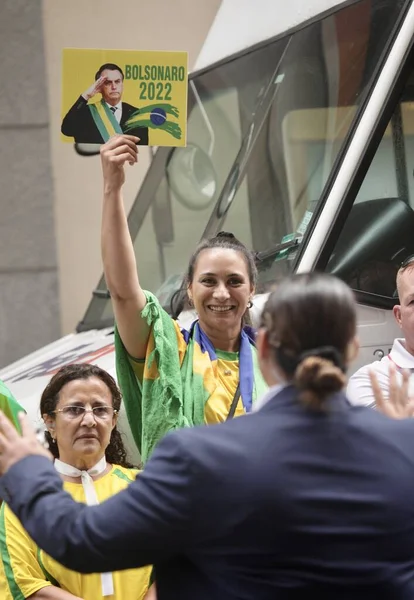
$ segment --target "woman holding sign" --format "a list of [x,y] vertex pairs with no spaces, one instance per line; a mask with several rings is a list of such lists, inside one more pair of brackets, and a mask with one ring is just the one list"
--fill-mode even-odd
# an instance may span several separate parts
[[122,391],[130,427],[144,463],[157,443],[168,431],[182,427],[223,421],[230,417],[250,412],[255,401],[266,388],[258,367],[253,329],[244,325],[244,317],[251,306],[256,284],[257,272],[252,254],[232,235],[223,233],[212,239],[204,241],[198,246],[190,260],[187,275],[187,292],[189,301],[197,312],[198,318],[186,332],[161,307],[154,295],[140,287],[134,250],[127,223],[121,190],[125,180],[124,165],[137,163],[137,137],[125,135],[114,137],[101,148],[104,185],[102,228],[102,253],[105,277],[112,300],[116,323],[115,338],[117,374]]

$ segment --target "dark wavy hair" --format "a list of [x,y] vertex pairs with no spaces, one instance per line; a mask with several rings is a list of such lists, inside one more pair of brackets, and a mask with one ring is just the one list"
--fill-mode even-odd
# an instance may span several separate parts
[[[95,365],[80,363],[63,366],[52,378],[44,390],[41,397],[40,404],[41,415],[47,414],[53,416],[57,406],[61,389],[69,382],[76,380],[88,379],[92,377],[97,377],[107,386],[111,393],[113,406],[119,412],[122,400],[122,395],[113,377],[106,371]],[[128,468],[135,467],[127,459],[127,453],[123,443],[121,435],[116,426],[112,430],[109,444],[105,451],[106,458],[109,463],[116,464]],[[45,438],[49,446],[50,451],[55,458],[59,458],[59,451],[58,446],[53,439],[50,433],[46,429],[45,434]]]
[[249,276],[249,282],[252,287],[256,287],[258,274],[254,254],[230,232],[221,231],[213,238],[202,240],[190,258],[185,280],[187,286],[191,284],[193,280],[196,263],[199,255],[203,250],[217,248],[228,249],[233,250],[241,254],[246,264]]

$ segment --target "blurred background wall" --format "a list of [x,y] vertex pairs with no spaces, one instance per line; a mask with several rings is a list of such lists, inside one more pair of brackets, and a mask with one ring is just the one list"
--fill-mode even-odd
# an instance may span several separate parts
[[59,270],[55,232],[54,205],[55,200],[50,141],[50,113],[48,103],[48,83],[45,60],[41,0],[2,0],[0,6],[0,78],[2,82],[0,96],[0,179],[1,183],[0,210],[0,365],[4,366],[12,361],[58,337],[60,333],[58,280]]
[[[166,50],[186,50],[189,54],[189,68],[193,66],[222,0],[116,0],[0,0],[0,76],[3,83],[0,89],[0,178],[1,182],[0,243],[0,368],[73,330],[82,317],[101,274],[100,241],[101,178],[99,157],[79,157],[71,145],[60,142],[61,50],[66,47]],[[126,206],[130,207],[150,162],[150,150],[143,148],[140,153],[140,165],[129,173],[125,190]]]

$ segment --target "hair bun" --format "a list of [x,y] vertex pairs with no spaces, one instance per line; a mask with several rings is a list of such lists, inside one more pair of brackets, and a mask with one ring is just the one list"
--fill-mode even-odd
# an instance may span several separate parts
[[331,360],[317,356],[309,356],[300,363],[295,372],[294,383],[300,391],[300,398],[303,404],[313,408],[321,408],[325,400],[332,394],[341,390],[346,384],[346,377],[342,370],[333,364]]
[[346,369],[341,356],[339,352],[335,347],[331,346],[321,346],[316,348],[315,348],[302,352],[299,357],[297,362],[298,366],[301,362],[307,358],[312,357],[319,357],[331,361],[334,365],[338,367],[345,373]]
[[217,233],[215,237],[220,238],[226,238],[234,240],[237,238],[231,232],[221,231]]

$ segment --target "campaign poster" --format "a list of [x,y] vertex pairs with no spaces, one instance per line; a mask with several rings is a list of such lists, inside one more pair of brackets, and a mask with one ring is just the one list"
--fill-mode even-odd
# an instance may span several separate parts
[[115,135],[125,133],[137,136],[139,145],[156,146],[186,146],[188,67],[188,53],[182,52],[65,48],[63,52],[61,120],[61,137],[63,141],[85,144],[102,144]]

